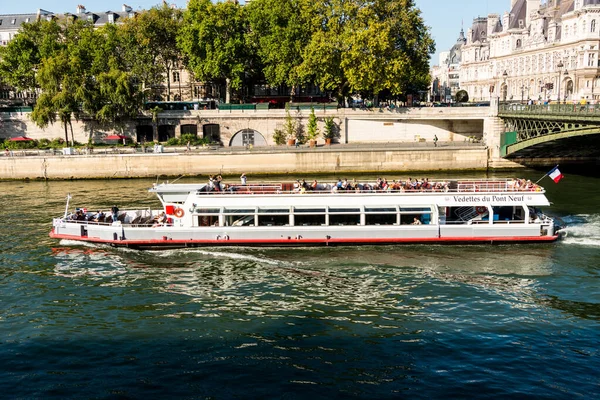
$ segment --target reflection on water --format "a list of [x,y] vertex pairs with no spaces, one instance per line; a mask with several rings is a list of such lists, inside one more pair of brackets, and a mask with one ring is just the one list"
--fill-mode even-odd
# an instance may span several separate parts
[[549,191],[555,202],[550,211],[568,221],[567,238],[554,244],[449,246],[429,245],[298,248],[206,248],[147,252],[69,241],[56,242],[48,237],[52,217],[63,214],[65,193],[73,194],[72,206],[105,209],[116,203],[121,207],[157,205],[153,196],[145,192],[153,181],[125,181],[0,183],[6,225],[0,240],[0,300],[4,306],[0,310],[0,388],[20,398],[53,398],[260,397],[370,398],[494,397],[593,398],[600,390],[597,383],[599,326],[600,222],[597,197],[581,189],[600,182],[580,182],[570,175]]

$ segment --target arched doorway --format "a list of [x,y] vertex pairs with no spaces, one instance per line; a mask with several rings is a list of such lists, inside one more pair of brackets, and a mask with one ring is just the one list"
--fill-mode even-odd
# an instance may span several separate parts
[[570,100],[572,99],[573,89],[573,81],[569,78],[566,79],[564,87],[565,87],[565,91],[564,98],[566,102],[566,100]]
[[229,146],[248,146],[250,145],[254,147],[266,146],[267,144],[265,139],[263,135],[257,131],[252,129],[245,129],[238,132],[232,137],[230,141]]

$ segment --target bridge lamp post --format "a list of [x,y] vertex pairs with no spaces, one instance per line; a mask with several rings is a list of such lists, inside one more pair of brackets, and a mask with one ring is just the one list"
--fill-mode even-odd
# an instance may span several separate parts
[[561,60],[557,65],[558,71],[558,93],[557,100],[558,104],[560,104],[561,86],[561,72],[564,65]]
[[506,99],[508,92],[508,87],[507,82],[508,74],[506,70],[505,69],[502,75],[506,92],[502,91],[503,99],[503,101],[506,101]]
[[524,99],[524,93],[525,91],[529,92],[529,87],[524,85],[522,85],[521,88],[521,102],[523,105]]

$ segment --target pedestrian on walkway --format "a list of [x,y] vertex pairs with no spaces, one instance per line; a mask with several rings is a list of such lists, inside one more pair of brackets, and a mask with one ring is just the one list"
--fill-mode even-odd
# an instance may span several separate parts
[[437,135],[434,135],[433,141],[434,145],[434,147],[437,147],[438,138]]

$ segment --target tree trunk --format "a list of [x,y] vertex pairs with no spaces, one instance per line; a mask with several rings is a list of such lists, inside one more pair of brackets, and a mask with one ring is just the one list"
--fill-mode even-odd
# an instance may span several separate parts
[[74,134],[71,120],[69,120],[69,124],[71,132],[72,145],[73,143],[73,146],[75,141],[74,138]]
[[167,66],[166,70],[167,72],[167,101],[171,101],[170,86],[170,78],[171,78],[170,74],[171,70],[170,67]]
[[225,103],[228,104],[230,103],[231,99],[231,80],[230,78],[226,78],[225,80],[226,84],[226,96]]
[[63,123],[65,134],[65,142],[67,147],[69,146],[68,133],[67,124],[68,123],[64,122]]

